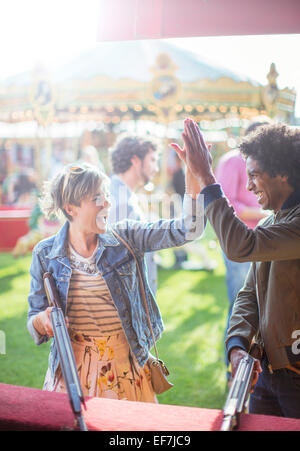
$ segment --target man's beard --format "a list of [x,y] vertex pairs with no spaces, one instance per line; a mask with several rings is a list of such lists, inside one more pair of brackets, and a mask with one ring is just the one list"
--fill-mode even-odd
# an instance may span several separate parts
[[141,179],[143,183],[143,186],[147,185],[150,181],[150,177],[145,173],[143,168],[142,167],[141,175]]

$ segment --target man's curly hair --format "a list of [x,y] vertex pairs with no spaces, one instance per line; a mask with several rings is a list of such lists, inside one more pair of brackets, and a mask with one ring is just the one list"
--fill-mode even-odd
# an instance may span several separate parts
[[279,175],[288,177],[288,183],[294,188],[300,188],[300,129],[294,128],[281,123],[276,124],[264,125],[259,127],[244,138],[241,142],[239,146],[240,151],[244,158],[250,157],[258,162],[262,171],[267,173],[272,177]]
[[111,160],[112,166],[112,170],[114,174],[121,174],[125,172],[130,168],[132,164],[131,160],[134,155],[138,156],[142,161],[150,149],[155,151],[157,147],[155,143],[149,139],[144,139],[140,137],[128,137],[121,138],[116,144],[110,151]]

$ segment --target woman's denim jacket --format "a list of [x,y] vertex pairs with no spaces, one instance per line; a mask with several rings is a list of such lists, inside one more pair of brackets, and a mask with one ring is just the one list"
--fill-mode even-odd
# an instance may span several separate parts
[[[141,366],[147,361],[153,342],[148,325],[147,318],[139,289],[135,260],[125,246],[109,230],[105,233],[99,235],[99,246],[96,256],[97,267],[105,280],[120,317],[124,331],[131,349]],[[197,201],[192,201],[191,197],[186,195],[184,200],[182,218],[148,223],[130,220],[125,220],[112,226],[116,231],[131,247],[134,251],[142,269],[147,302],[155,340],[159,339],[163,330],[163,324],[160,312],[148,284],[145,270],[144,253],[181,245],[200,236],[204,229],[204,221],[202,201],[202,196],[198,196]],[[40,242],[35,246],[30,270],[31,278],[31,287],[28,299],[29,307],[27,327],[37,345],[47,341],[49,337],[40,335],[33,326],[33,320],[36,314],[44,310],[49,306],[43,284],[43,273],[50,271],[54,278],[60,299],[65,313],[67,309],[67,301],[69,285],[72,272],[67,250],[68,246],[68,233],[69,225],[68,220],[57,234]],[[49,367],[53,377],[59,363],[57,349],[53,338],[49,359]]]

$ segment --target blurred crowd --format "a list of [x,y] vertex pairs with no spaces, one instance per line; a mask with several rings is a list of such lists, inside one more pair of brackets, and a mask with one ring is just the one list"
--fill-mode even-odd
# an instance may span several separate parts
[[[52,179],[66,164],[86,162],[97,166],[113,180],[114,170],[111,155],[114,146],[124,138],[121,134],[106,151],[105,155],[93,144],[99,141],[92,140],[82,141],[82,148],[76,149],[71,146],[63,148],[61,144],[52,147],[50,157],[47,164],[45,148],[40,155],[41,165],[41,173],[32,168],[37,166],[34,160],[36,154],[33,147],[12,144],[6,151],[2,149],[2,162],[9,158],[9,174],[0,168],[0,203],[2,207],[30,209],[31,215],[28,223],[30,231],[26,235],[19,238],[13,252],[13,256],[20,256],[30,252],[36,243],[42,239],[55,233],[61,225],[61,221],[56,218],[45,219],[39,204],[43,181]],[[174,150],[170,148],[162,150],[162,142],[155,141],[155,146],[159,147],[157,168],[147,180],[142,181],[132,191],[132,199],[135,198],[140,205],[135,205],[135,211],[144,210],[144,217],[149,220],[157,219],[158,215],[163,216],[178,215],[185,189],[184,174],[184,169]],[[197,269],[213,270],[216,264],[208,258],[205,247],[198,242],[196,246],[192,244],[174,252],[174,268]],[[167,152],[167,161],[165,177],[162,183],[162,152]],[[170,202],[171,194],[177,194],[179,202]],[[166,205],[153,206],[153,199],[157,199],[158,203]],[[196,261],[190,260],[189,255],[195,254]],[[159,258],[156,254],[155,259],[159,264]],[[150,138],[144,137],[144,143]]]

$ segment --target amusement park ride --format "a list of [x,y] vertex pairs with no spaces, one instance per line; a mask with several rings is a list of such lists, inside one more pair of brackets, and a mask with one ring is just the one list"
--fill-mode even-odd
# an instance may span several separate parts
[[49,78],[46,72],[36,70],[31,73],[21,74],[4,81],[0,87],[0,121],[21,122],[34,120],[43,125],[53,122],[100,120],[113,124],[123,120],[144,118],[169,123],[187,113],[198,119],[213,119],[223,117],[231,114],[246,118],[261,113],[289,122],[293,115],[296,93],[288,88],[278,90],[276,82],[277,74],[275,66],[271,66],[266,86],[261,86],[253,80],[242,80],[235,74],[207,65],[195,55],[184,55],[183,51],[159,42],[158,39],[175,37],[299,33],[300,29],[299,21],[300,5],[297,0],[254,0],[250,1],[230,0],[159,0],[113,0],[109,2],[100,0],[101,14],[99,18],[98,39],[102,44],[78,58]]
[[[12,135],[2,135],[2,150],[7,160],[4,177],[14,171],[14,164],[11,160],[11,152],[3,149],[11,146],[30,147],[35,171],[41,180],[48,178],[55,144],[53,130],[59,130],[64,146],[79,148],[80,135],[74,135],[72,146],[64,137],[70,125],[76,131],[101,125],[105,132],[103,161],[108,158],[109,136],[116,134],[130,123],[160,124],[164,129],[162,138],[166,140],[161,160],[160,185],[166,187],[168,159],[167,146],[168,133],[181,131],[184,117],[189,116],[200,123],[210,142],[216,141],[215,152],[218,146],[225,148],[228,135],[247,127],[250,121],[258,117],[269,117],[289,123],[294,119],[296,92],[290,88],[279,89],[276,80],[278,75],[275,65],[271,65],[267,78],[268,82],[264,86],[253,80],[202,60],[196,55],[165,42],[153,40],[110,42],[102,43],[61,68],[49,78],[46,72],[40,70],[18,75],[4,81],[0,87],[0,123],[12,130]],[[0,228],[17,221],[18,227],[8,227],[13,235],[10,240],[0,244],[0,249],[7,250],[13,248],[16,242],[15,231],[28,233],[27,223],[29,212],[22,218],[11,217],[13,211],[0,211]],[[125,62],[116,65],[116,60]],[[139,61],[138,69],[135,62]],[[178,136],[168,136],[173,139]]]
[[[36,171],[45,178],[44,168],[49,166],[53,145],[53,130],[59,130],[60,136],[66,136],[66,129],[72,125],[75,134],[92,124],[101,124],[107,131],[116,133],[130,121],[136,123],[144,120],[180,130],[182,119],[188,115],[211,130],[218,129],[228,130],[246,128],[250,121],[261,115],[291,124],[294,118],[296,91],[288,88],[279,89],[277,85],[278,74],[274,63],[266,74],[266,84],[262,85],[253,80],[207,62],[195,55],[159,39],[170,37],[232,35],[242,34],[295,33],[300,31],[299,19],[300,3],[296,0],[255,0],[249,1],[229,0],[149,0],[113,0],[109,2],[101,1],[98,35],[99,44],[50,75],[45,68],[37,67],[26,73],[18,74],[0,83],[0,139],[13,137],[20,143],[29,141],[34,148],[34,162]],[[161,171],[163,180],[166,174],[166,158]],[[41,163],[41,150],[45,155]],[[7,172],[11,171],[8,163]]]
[[[226,144],[226,137],[232,133],[237,134],[257,117],[269,118],[293,124],[295,108],[296,91],[289,88],[279,89],[277,85],[278,74],[274,62],[266,73],[266,84],[262,85],[256,81],[200,59],[197,55],[183,50],[159,39],[172,37],[291,33],[300,33],[300,3],[296,0],[254,0],[250,1],[230,0],[133,0],[113,0],[109,2],[101,0],[98,28],[98,45],[79,56],[50,75],[45,68],[37,67],[31,71],[13,76],[0,83],[0,150],[1,154],[0,175],[1,180],[13,171],[13,165],[8,148],[14,144],[30,146],[34,168],[41,180],[49,175],[46,168],[50,168],[56,131],[64,139],[74,133],[71,147],[79,148],[81,136],[86,128],[101,126],[105,136],[101,146],[106,149],[112,144],[113,136],[126,128],[129,122],[136,124],[146,122],[164,127],[163,138],[176,130],[178,135],[182,127],[182,119],[188,115],[200,123],[205,135],[206,130],[224,131],[223,135],[223,149]],[[162,160],[160,185],[164,186],[167,174],[167,158],[165,150]],[[173,139],[178,136],[168,136]]]

